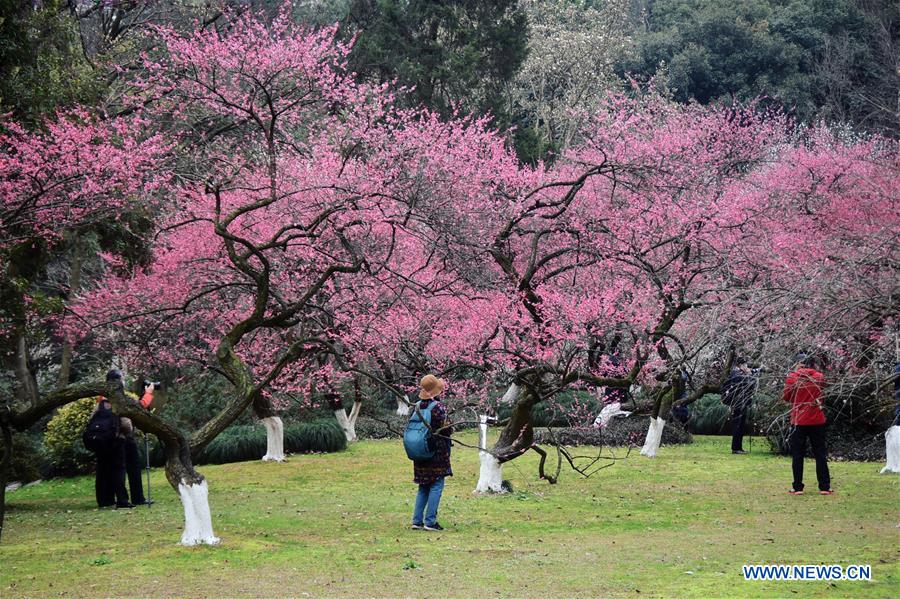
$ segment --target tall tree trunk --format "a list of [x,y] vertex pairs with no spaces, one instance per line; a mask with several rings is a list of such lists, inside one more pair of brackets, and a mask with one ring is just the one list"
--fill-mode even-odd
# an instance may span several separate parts
[[[69,299],[80,290],[85,250],[84,247],[84,242],[81,236],[76,234],[73,243],[73,252],[72,263],[70,269],[68,285],[69,289],[68,294]],[[68,339],[64,339],[63,344],[57,388],[62,388],[69,384],[71,375],[71,366],[74,349],[72,342]]]
[[39,394],[36,380],[31,368],[29,351],[26,342],[25,334],[20,334],[17,341],[15,360],[14,366],[17,380],[19,384],[19,397],[21,401],[30,405],[34,405],[38,403]]

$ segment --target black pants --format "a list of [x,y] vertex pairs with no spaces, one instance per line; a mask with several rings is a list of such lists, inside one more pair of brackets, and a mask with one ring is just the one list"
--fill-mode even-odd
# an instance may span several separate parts
[[125,456],[124,443],[118,439],[102,451],[96,452],[97,462],[95,486],[96,501],[99,507],[106,507],[116,505],[123,506],[128,504],[129,500],[125,485]]
[[732,442],[732,451],[743,451],[742,443],[745,432],[746,424],[746,408],[736,408],[732,410],[731,420]]
[[816,463],[816,472],[819,490],[830,490],[830,475],[827,463],[827,450],[825,436],[825,425],[795,425],[789,439],[789,443],[792,456],[793,482],[793,489],[799,491],[804,490],[803,477],[803,471],[806,448],[806,440],[809,439],[812,450]]
[[142,484],[142,473],[140,457],[140,453],[135,439],[131,438],[126,438],[124,446],[125,456],[125,468],[127,475],[129,488],[130,492],[131,502],[135,504],[141,504],[146,501],[144,496]]

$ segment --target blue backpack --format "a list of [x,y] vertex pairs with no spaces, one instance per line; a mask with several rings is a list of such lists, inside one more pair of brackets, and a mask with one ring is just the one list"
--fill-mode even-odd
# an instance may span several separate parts
[[433,459],[435,454],[435,441],[430,429],[431,421],[431,410],[437,403],[433,401],[425,408],[413,407],[413,412],[405,428],[403,438],[403,445],[409,459],[416,461],[427,461]]

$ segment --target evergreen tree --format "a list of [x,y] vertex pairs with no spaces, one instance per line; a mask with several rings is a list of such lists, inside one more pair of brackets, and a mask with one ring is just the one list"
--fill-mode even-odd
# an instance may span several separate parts
[[344,24],[347,36],[358,35],[351,59],[351,68],[361,75],[383,81],[397,80],[401,85],[415,87],[410,100],[446,113],[451,112],[457,103],[463,111],[476,114],[493,113],[501,125],[506,121],[508,100],[504,97],[507,85],[514,77],[526,56],[526,17],[516,0],[481,1],[477,0],[354,0]]

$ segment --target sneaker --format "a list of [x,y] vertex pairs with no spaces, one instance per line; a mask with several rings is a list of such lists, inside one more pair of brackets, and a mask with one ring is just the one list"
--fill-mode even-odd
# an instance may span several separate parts
[[145,505],[149,506],[155,503],[153,500],[148,500],[146,499],[142,501],[135,502],[134,505]]
[[818,493],[821,495],[833,495],[834,493],[834,491],[829,489],[830,490],[820,490]]
[[445,529],[438,523],[434,523],[436,524],[430,525],[425,524],[424,529],[430,531],[442,531]]
[[744,455],[748,454],[748,452],[743,450],[733,450],[732,452],[733,454]]
[[805,491],[801,490],[796,490],[792,489],[787,492],[791,495],[803,495]]
[[127,503],[127,504],[116,505],[116,509],[131,509],[135,507],[135,505],[131,503]]
[[425,527],[421,524],[412,523],[411,528],[414,530],[421,530]]

